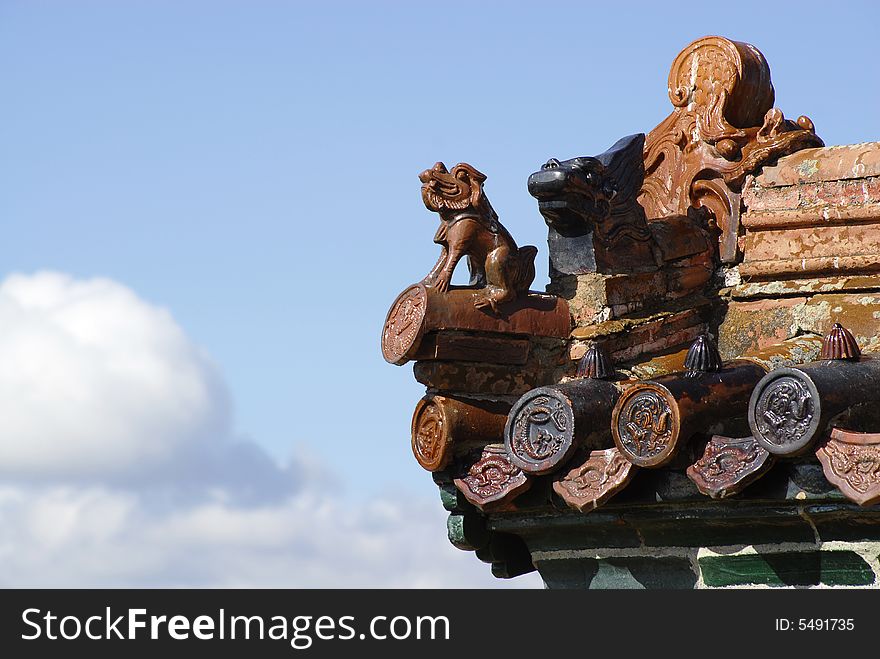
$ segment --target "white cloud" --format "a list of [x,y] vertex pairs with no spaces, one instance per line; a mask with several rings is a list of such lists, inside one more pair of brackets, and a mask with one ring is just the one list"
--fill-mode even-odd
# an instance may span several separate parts
[[140,299],[130,289],[107,279],[78,280],[56,273],[13,275],[0,285],[0,469],[0,586],[76,586],[431,587],[538,586],[536,574],[510,582],[494,580],[485,564],[447,544],[444,515],[437,498],[427,501],[411,497],[364,497],[356,503],[332,494],[326,468],[301,459],[286,467],[276,464],[254,443],[237,439],[232,432],[229,395],[216,369],[167,312]]
[[446,540],[443,509],[436,503],[383,500],[349,507],[344,501],[311,494],[298,495],[286,501],[254,507],[207,501],[167,510],[155,510],[142,495],[96,488],[55,488],[35,490],[18,488],[0,490],[0,523],[4,529],[0,543],[0,586],[49,587],[87,586],[338,587],[472,587],[535,586],[541,583],[534,574],[508,583],[493,579],[488,565],[452,547]]
[[126,287],[106,279],[79,281],[57,273],[42,273],[32,276],[12,275],[0,285],[0,415],[4,440],[0,442],[0,471],[20,477],[30,475],[98,476],[154,469],[185,448],[207,438],[229,436],[228,397],[214,368],[186,336],[167,311],[144,302]]

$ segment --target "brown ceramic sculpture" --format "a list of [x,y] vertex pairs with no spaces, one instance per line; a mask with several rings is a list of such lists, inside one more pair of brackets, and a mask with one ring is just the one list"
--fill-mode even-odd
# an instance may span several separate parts
[[[537,568],[549,581],[579,579],[599,561],[653,557],[653,546],[704,546],[765,543],[769,527],[779,524],[779,537],[807,543],[844,519],[877,520],[833,491],[865,506],[880,504],[880,435],[877,426],[880,379],[878,316],[878,209],[880,205],[880,143],[825,148],[807,116],[788,121],[777,107],[768,64],[755,46],[710,35],[690,43],[675,58],[667,79],[671,113],[650,131],[626,136],[599,155],[550,160],[528,178],[528,188],[548,229],[549,280],[545,293],[531,292],[536,247],[519,247],[499,220],[484,192],[485,176],[469,164],[435,165],[420,174],[422,202],[439,217],[440,258],[424,279],[407,287],[393,303],[383,328],[382,356],[397,366],[414,360],[413,374],[428,390],[414,413],[411,436],[413,454],[441,489],[451,543],[488,561],[497,576],[512,576]],[[450,285],[459,260],[467,257],[470,285]],[[823,343],[821,335],[840,314],[856,335],[836,325]],[[766,475],[770,476],[741,501],[728,501]],[[698,501],[684,478],[684,471],[700,493],[717,501]]]
[[742,183],[747,175],[756,172],[764,163],[805,148],[823,146],[809,118],[802,116],[795,122],[786,120],[780,110],[774,107],[775,94],[766,60],[754,45],[708,35],[695,41],[681,51],[672,64],[668,81],[668,93],[674,109],[671,114],[646,136],[644,156],[645,178],[639,199],[649,219],[687,213],[689,208],[704,208],[710,213],[712,225],[719,231],[719,254],[722,262],[734,262],[737,257]]
[[411,444],[414,456],[421,466],[428,471],[437,471],[444,468],[451,461],[453,446],[471,442],[482,443],[494,441],[503,431],[510,404],[473,400],[460,397],[452,397],[433,394],[425,397],[418,403],[414,412],[411,427]]
[[623,457],[615,446],[608,449],[590,452],[587,460],[573,468],[566,474],[553,483],[553,489],[565,502],[568,506],[580,512],[589,512],[599,507],[618,492],[624,489],[636,471],[634,465]]
[[[700,38],[681,51],[670,70],[668,93],[675,110],[646,136],[638,133],[621,139],[602,155],[559,161],[553,157],[529,179],[529,192],[539,200],[539,209],[550,227],[551,262],[558,271],[566,274],[640,272],[652,269],[689,267],[697,256],[716,253],[722,262],[733,263],[738,257],[742,184],[747,176],[777,158],[805,148],[823,146],[809,118],[802,116],[792,123],[773,104],[775,98],[769,68],[762,54],[752,45],[714,36]],[[718,235],[718,251],[705,245],[699,229],[706,228]]]
[[533,246],[518,247],[510,234],[499,221],[498,217],[484,193],[483,186],[486,176],[468,164],[460,163],[448,171],[443,163],[439,162],[418,176],[422,182],[422,198],[427,209],[439,214],[441,223],[433,240],[442,247],[441,256],[422,283],[444,293],[449,289],[453,272],[460,259],[467,256],[472,286],[485,290],[475,301],[476,308],[488,308],[497,314],[501,305],[528,291],[535,275],[534,264],[537,248]]
[[528,178],[528,190],[538,201],[539,210],[550,228],[549,241],[552,265],[555,271],[568,274],[645,272],[673,265],[691,265],[702,256],[706,258],[704,283],[708,279],[712,249],[708,236],[696,220],[685,216],[675,216],[649,223],[644,209],[637,200],[644,178],[644,135],[639,134],[622,138],[603,154],[595,157],[580,157],[562,161],[552,158]]

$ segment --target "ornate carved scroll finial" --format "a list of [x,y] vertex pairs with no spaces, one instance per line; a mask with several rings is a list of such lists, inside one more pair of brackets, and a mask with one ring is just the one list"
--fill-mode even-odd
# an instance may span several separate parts
[[422,199],[428,209],[439,214],[441,222],[433,241],[441,246],[441,256],[423,282],[443,293],[449,290],[453,272],[460,259],[467,256],[470,273],[470,286],[484,290],[475,300],[476,308],[487,308],[498,315],[500,306],[527,292],[535,276],[534,261],[538,249],[533,246],[517,247],[513,238],[500,222],[483,190],[483,186],[486,176],[467,163],[460,163],[449,171],[441,161],[419,175],[422,185]]
[[801,117],[795,122],[786,119],[780,110],[773,107],[775,96],[767,61],[753,45],[716,36],[707,36],[695,41],[682,50],[672,64],[668,81],[669,98],[676,109],[647,136],[644,154],[645,180],[639,199],[649,219],[686,214],[690,207],[707,209],[719,233],[720,258],[724,262],[735,262],[737,255],[741,186],[746,175],[754,173],[766,162],[805,148],[824,146],[808,117]]
[[711,438],[706,447],[703,456],[686,470],[687,475],[702,493],[712,498],[725,498],[740,492],[768,471],[775,459],[751,437],[733,438],[715,435]]
[[[733,264],[738,256],[742,185],[747,175],[756,173],[765,163],[805,148],[823,146],[809,118],[802,116],[795,122],[786,119],[781,111],[773,106],[775,96],[766,59],[754,46],[711,35],[691,43],[674,59],[669,76],[669,95],[674,107],[672,113],[646,136],[640,134],[624,137],[602,155],[561,160],[553,158],[529,177],[528,191],[537,198],[540,212],[551,229],[549,237],[551,265],[563,274],[636,272],[661,267],[675,258],[702,253],[701,241],[710,255],[715,250],[695,230],[704,228],[717,231],[720,261]],[[694,227],[679,221],[671,232],[658,229],[655,223],[673,218],[691,219]]]
[[828,481],[835,485],[846,497],[860,505],[869,505],[880,503],[880,434],[871,434],[854,432],[832,427],[828,439],[816,453]]
[[511,501],[521,493],[530,487],[531,482],[523,472],[509,460],[505,447],[501,444],[490,444],[485,447],[479,460],[469,468],[467,475],[459,479],[454,479],[454,483],[466,499],[482,510],[497,508]]
[[852,333],[839,323],[834,323],[831,330],[828,335],[824,338],[822,346],[821,359],[826,360],[855,360],[859,359],[861,352],[857,342]]
[[719,371],[722,366],[722,360],[718,350],[711,338],[706,334],[701,334],[690,346],[684,362],[688,377],[694,377],[704,373]]
[[617,448],[613,447],[605,450],[592,451],[586,461],[571,470],[562,478],[552,484],[554,491],[571,507],[581,512],[588,512],[599,507],[618,492],[626,487],[637,469],[621,455]]
[[594,343],[588,349],[578,364],[576,375],[577,378],[605,379],[613,376],[614,371],[610,364],[610,360],[605,351],[602,347]]

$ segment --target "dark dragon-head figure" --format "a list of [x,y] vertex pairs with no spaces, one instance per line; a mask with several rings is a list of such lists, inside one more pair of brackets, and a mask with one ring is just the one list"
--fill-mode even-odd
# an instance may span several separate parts
[[603,234],[603,223],[613,215],[628,211],[637,204],[636,199],[644,177],[642,153],[644,145],[644,135],[639,134],[622,138],[603,154],[595,157],[584,156],[562,161],[552,158],[528,178],[528,190],[538,201],[539,210],[548,225],[561,235],[570,237],[584,235],[596,229]]

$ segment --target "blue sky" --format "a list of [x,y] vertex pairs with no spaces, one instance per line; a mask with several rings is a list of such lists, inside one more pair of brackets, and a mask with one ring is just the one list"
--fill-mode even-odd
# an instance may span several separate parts
[[791,118],[807,113],[828,145],[880,140],[880,75],[875,64],[880,10],[874,2],[800,3],[782,8],[761,3],[638,3],[396,2],[140,1],[0,1],[0,81],[4,100],[0,116],[0,272],[30,274],[49,269],[79,281],[100,277],[120,283],[148,304],[165,309],[212,363],[229,394],[224,400],[232,435],[249,440],[280,462],[307,460],[333,472],[325,487],[349,500],[362,502],[377,493],[436,501],[436,488],[411,457],[408,434],[411,411],[423,392],[410,371],[383,363],[378,347],[383,315],[399,290],[424,275],[436,259],[435,218],[422,206],[416,174],[436,161],[469,162],[488,175],[486,191],[518,243],[539,245],[537,288],[546,282],[545,228],[524,181],[545,159],[599,153],[624,134],[648,131],[667,115],[666,76],[675,54],[694,38],[715,33],[756,44],[770,61],[778,106]]

